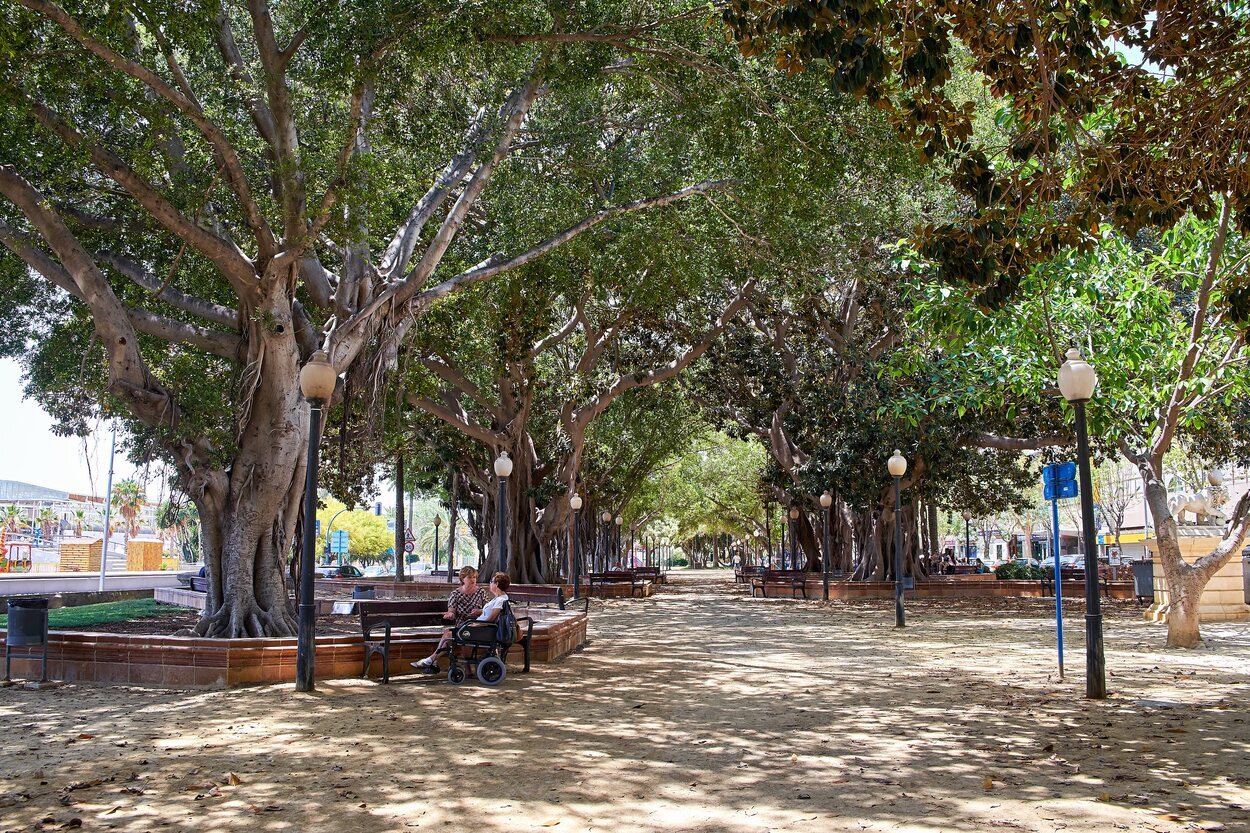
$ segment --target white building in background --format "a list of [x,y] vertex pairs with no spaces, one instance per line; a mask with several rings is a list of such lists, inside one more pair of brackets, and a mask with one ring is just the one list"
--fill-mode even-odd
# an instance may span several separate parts
[[[73,535],[76,510],[86,510],[84,532],[102,532],[105,503],[105,497],[76,494],[13,480],[0,480],[0,511],[9,506],[16,506],[23,512],[27,526],[33,528],[35,518],[43,509],[51,509],[58,519],[59,527],[56,534]],[[157,506],[145,502],[140,511],[140,531],[156,534],[157,530],[155,516]]]
[[[1115,538],[1098,504],[1099,495],[1095,496],[1100,558],[1118,557],[1125,562],[1150,559],[1146,541],[1154,536],[1154,524],[1145,503],[1143,481],[1135,469],[1124,467],[1121,471],[1120,489],[1128,498],[1120,531],[1118,554],[1116,550]],[[1013,535],[1018,543],[1023,544],[1021,531],[997,530],[991,537],[987,553],[984,539],[974,527],[971,531],[971,561],[979,558],[991,565],[1001,563],[1008,559],[1008,537]],[[1060,516],[1059,531],[1061,556],[1081,554],[1083,547],[1078,523],[1079,499],[1060,500]],[[1230,466],[1220,468],[1228,498],[1222,509],[1226,515],[1230,514],[1240,498],[1250,489],[1250,470]],[[1033,527],[1031,547],[1019,546],[1020,554],[1038,560],[1051,557],[1052,547],[1048,522]],[[960,558],[964,550],[965,540],[962,535],[948,534],[941,546]],[[1045,508],[1049,519],[1050,506],[1047,502]]]

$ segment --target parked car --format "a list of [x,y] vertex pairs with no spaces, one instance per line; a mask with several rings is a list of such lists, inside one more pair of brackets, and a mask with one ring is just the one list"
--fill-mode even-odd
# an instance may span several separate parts
[[363,577],[375,578],[387,576],[391,574],[391,570],[383,565],[373,565],[366,568],[363,572]]
[[351,579],[364,577],[363,572],[351,564],[345,564],[341,565],[324,565],[316,567],[316,573],[319,578],[341,579]]

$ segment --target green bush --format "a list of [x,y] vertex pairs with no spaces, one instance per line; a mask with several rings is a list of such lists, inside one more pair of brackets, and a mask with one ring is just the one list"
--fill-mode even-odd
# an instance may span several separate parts
[[675,567],[685,567],[689,566],[689,560],[682,556],[674,556],[671,561],[671,565]]
[[996,578],[1000,580],[1040,580],[1044,573],[1040,568],[1030,565],[1022,565],[1011,562],[997,566],[994,571]]

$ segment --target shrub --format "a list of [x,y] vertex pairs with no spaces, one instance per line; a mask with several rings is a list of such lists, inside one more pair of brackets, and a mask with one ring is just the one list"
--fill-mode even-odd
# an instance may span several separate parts
[[1012,562],[1007,562],[995,568],[994,572],[997,579],[1002,580],[1018,580],[1022,578],[1021,572],[1028,569]]
[[689,561],[683,556],[674,556],[671,562],[672,566],[677,567],[684,567],[689,566]]

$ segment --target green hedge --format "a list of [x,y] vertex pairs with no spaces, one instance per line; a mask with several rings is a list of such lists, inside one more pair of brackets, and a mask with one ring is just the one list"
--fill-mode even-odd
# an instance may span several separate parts
[[1002,580],[1040,580],[1043,576],[1043,571],[1038,567],[1030,565],[1022,565],[1011,562],[997,566],[994,571],[996,578]]

